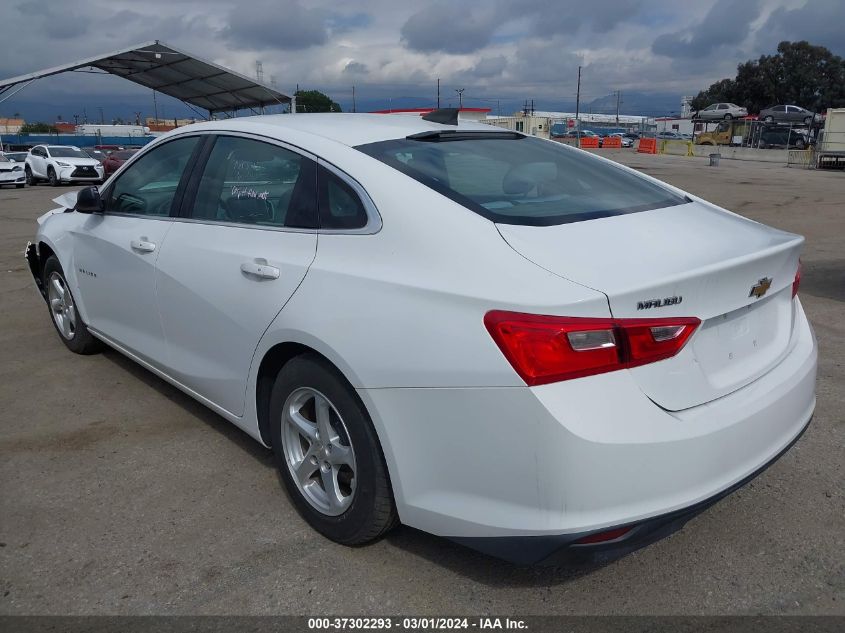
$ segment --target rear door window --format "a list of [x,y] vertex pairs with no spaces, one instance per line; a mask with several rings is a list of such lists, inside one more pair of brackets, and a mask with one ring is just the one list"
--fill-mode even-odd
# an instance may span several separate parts
[[316,179],[315,166],[312,160],[283,147],[243,137],[220,136],[216,140],[205,166],[189,216],[196,219],[269,227],[316,228]]

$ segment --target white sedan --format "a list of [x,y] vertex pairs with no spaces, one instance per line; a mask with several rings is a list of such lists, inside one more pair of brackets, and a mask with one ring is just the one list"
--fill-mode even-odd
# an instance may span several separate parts
[[4,153],[0,152],[0,188],[4,185],[12,185],[22,189],[25,185],[25,175],[23,166],[7,157]]
[[362,114],[267,115],[180,127],[141,150],[98,190],[90,187],[41,217],[26,256],[61,341],[74,353],[89,354],[110,345],[207,406],[274,451],[291,501],[314,528],[336,542],[353,545],[377,538],[400,522],[523,564],[598,551],[625,552],[665,534],[757,474],[796,441],[813,415],[817,351],[814,336],[797,295],[801,237],[756,223],[628,168],[564,145],[474,123]]
[[49,145],[37,145],[30,150],[25,160],[25,172],[27,184],[34,185],[43,180],[48,181],[52,186],[57,186],[63,183],[70,183],[101,182],[104,176],[103,168],[100,162],[75,146]]

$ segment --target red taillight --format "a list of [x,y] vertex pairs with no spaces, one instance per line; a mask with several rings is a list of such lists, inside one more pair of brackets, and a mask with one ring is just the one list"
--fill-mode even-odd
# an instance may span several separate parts
[[574,544],[580,545],[601,543],[606,542],[613,541],[620,538],[632,530],[634,526],[629,526],[603,532],[597,533],[582,538],[575,541]]
[[700,323],[698,318],[637,319],[616,319],[565,317],[527,314],[503,311],[492,311],[485,314],[484,323],[499,348],[526,384],[532,386],[603,373],[663,360],[677,354]]
[[792,286],[792,299],[796,296],[798,292],[801,278],[801,261],[799,260],[797,272],[796,272]]

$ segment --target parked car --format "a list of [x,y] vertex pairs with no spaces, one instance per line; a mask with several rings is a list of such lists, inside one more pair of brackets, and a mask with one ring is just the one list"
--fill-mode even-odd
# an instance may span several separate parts
[[731,103],[716,103],[710,105],[703,109],[697,112],[695,118],[702,119],[730,119],[748,116],[748,111],[744,108]]
[[756,139],[752,139],[752,145],[762,148],[787,148],[804,149],[813,144],[813,140],[805,133],[796,129],[792,129],[780,127],[768,127],[760,130],[757,134]]
[[25,173],[21,164],[11,160],[3,153],[0,153],[0,188],[4,185],[14,185],[18,188],[23,188],[25,185]]
[[291,501],[311,527],[345,545],[365,544],[400,522],[515,561],[529,563],[573,553],[628,551],[679,528],[683,522],[753,478],[794,443],[809,423],[815,405],[816,341],[797,295],[802,237],[747,220],[627,167],[566,146],[473,122],[452,125],[419,118],[360,114],[318,114],[221,120],[182,127],[156,139],[104,184],[57,198],[58,207],[42,216],[25,254],[59,339],[71,352],[88,355],[110,346],[189,394],[272,450]]
[[89,157],[97,159],[102,165],[109,154],[108,153],[95,147],[82,147],[81,150],[85,152]]
[[52,186],[57,186],[63,183],[74,183],[97,182],[102,181],[104,173],[102,165],[96,160],[75,146],[37,145],[31,149],[25,161],[26,182],[32,186],[41,180],[47,180]]
[[660,139],[671,140],[684,140],[683,136],[680,133],[672,131],[663,131],[657,133],[656,137]]
[[10,161],[22,164],[24,163],[28,152],[22,151],[16,151],[12,152],[1,152]]
[[138,151],[136,148],[131,150],[120,150],[111,152],[103,163],[103,165],[105,176],[110,176]]
[[572,129],[563,134],[555,138],[570,138],[568,139],[594,138],[598,140],[600,147],[602,142],[602,137],[596,133],[590,130],[576,130]]
[[760,111],[759,118],[766,122],[794,122],[809,125],[813,123],[822,121],[822,116],[799,106],[793,105],[775,105]]
[[619,137],[621,139],[621,143],[623,148],[628,148],[633,146],[634,140],[624,133],[613,133],[609,136]]

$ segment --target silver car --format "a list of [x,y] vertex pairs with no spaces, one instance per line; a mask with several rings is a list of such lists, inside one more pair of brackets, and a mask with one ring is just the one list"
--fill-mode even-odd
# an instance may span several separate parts
[[760,119],[767,122],[800,122],[809,125],[814,121],[821,121],[821,116],[799,106],[793,105],[777,105],[761,110],[759,114]]
[[732,103],[714,103],[697,112],[696,118],[710,120],[716,120],[738,118],[748,116],[748,111],[744,108]]

